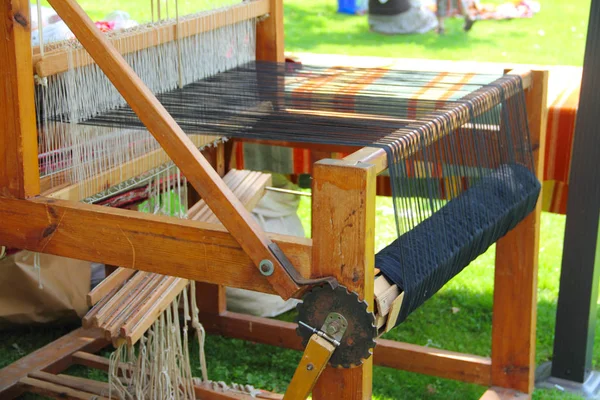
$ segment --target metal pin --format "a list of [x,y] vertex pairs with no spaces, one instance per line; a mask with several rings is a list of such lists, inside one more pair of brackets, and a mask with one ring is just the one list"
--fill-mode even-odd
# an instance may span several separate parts
[[273,187],[266,187],[265,189],[268,191],[278,192],[283,193],[296,195],[310,197],[313,195],[309,192],[305,192],[279,188]]

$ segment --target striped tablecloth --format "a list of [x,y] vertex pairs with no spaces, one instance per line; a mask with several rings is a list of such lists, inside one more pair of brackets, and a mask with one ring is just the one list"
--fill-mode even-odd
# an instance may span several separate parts
[[[549,107],[546,141],[543,199],[543,210],[563,214],[566,210],[570,161],[581,78],[581,68],[572,68],[550,67],[550,77],[548,103]],[[323,158],[341,158],[347,154],[316,152],[300,148],[292,148],[242,143],[234,144],[234,155],[232,162],[234,167],[261,170],[266,170],[289,175],[311,174],[312,163]],[[474,74],[466,73],[461,81],[448,86],[445,91],[425,85],[408,94],[415,99],[437,99],[444,100],[462,96],[461,90],[469,83],[473,83]],[[480,68],[471,68],[455,63],[426,60],[418,64],[425,70],[451,71],[466,70],[495,73],[501,72],[505,66],[487,63]],[[346,95],[356,94],[363,90],[368,90],[368,86],[378,79],[381,69],[369,75],[358,77],[355,83],[338,89]],[[286,87],[292,95],[317,89],[332,82],[322,78],[311,82],[296,83],[290,82]],[[407,68],[402,62],[380,59],[366,63],[364,66],[376,66],[380,68]],[[444,73],[431,76],[432,82],[438,83],[450,78]],[[378,183],[381,187],[380,193],[385,194],[389,185],[383,178]],[[346,65],[363,66],[353,58]]]

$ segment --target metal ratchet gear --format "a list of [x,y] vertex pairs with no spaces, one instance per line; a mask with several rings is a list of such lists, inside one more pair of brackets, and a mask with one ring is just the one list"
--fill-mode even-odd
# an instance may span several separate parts
[[297,333],[302,339],[305,348],[314,331],[309,327],[322,327],[330,313],[337,313],[343,316],[347,322],[347,328],[329,362],[331,366],[338,368],[349,368],[360,365],[371,356],[376,343],[375,339],[377,332],[374,314],[367,311],[368,307],[366,301],[361,301],[356,293],[348,291],[346,287],[342,286],[333,287],[327,284],[314,287],[304,296],[303,301],[297,305],[298,314],[297,319],[298,324]]

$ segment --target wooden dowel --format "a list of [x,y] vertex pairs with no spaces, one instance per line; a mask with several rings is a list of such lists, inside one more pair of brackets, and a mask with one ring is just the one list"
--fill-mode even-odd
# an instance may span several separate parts
[[49,0],[51,5],[87,50],[144,124],[187,178],[190,183],[208,204],[257,267],[262,261],[268,260],[274,265],[274,272],[266,278],[275,291],[284,299],[288,299],[300,289],[268,247],[274,245],[250,214],[222,181],[220,177],[167,111],[80,7],[75,0]]

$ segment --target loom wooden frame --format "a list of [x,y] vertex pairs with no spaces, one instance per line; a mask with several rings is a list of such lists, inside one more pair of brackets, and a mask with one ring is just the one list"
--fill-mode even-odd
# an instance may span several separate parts
[[[2,69],[3,89],[0,93],[0,136],[3,144],[0,148],[0,198],[0,244],[26,249],[183,277],[201,282],[200,299],[202,320],[209,332],[301,350],[294,324],[232,313],[225,309],[225,285],[272,293],[276,292],[235,239],[222,226],[175,219],[48,198],[40,196],[32,70],[33,61],[30,43],[28,0],[3,1],[0,11],[0,57],[6,61]],[[361,367],[346,370],[326,369],[313,391],[314,399],[368,399],[372,395],[372,363],[380,365],[490,386],[482,399],[514,398],[516,390],[525,398],[533,392],[534,371],[537,271],[540,207],[497,244],[491,359],[379,339],[374,355]],[[387,167],[386,153],[365,147],[342,160],[321,160],[313,166],[313,239],[306,239],[277,235],[268,236],[278,243],[304,277],[333,276],[373,306],[373,248],[376,174]],[[5,369],[0,380],[0,393],[14,395],[26,389],[17,382],[29,372],[43,370],[58,372],[77,360],[77,350],[95,351],[107,344],[92,332],[78,330],[76,335],[86,338],[52,344]],[[547,71],[521,71],[527,93],[527,106],[537,174],[541,174],[543,162],[543,135],[546,109]],[[269,17],[258,25],[257,54],[258,59],[283,61],[283,0],[268,0]]]

